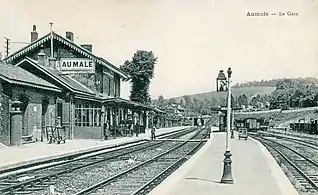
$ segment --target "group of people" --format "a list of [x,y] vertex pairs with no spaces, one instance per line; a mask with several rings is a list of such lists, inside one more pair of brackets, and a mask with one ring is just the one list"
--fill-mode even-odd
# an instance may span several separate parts
[[[104,139],[108,139],[109,135],[108,136],[109,132],[109,124],[106,122],[104,125]],[[154,124],[151,129],[151,140],[155,140],[156,139],[155,130],[156,132],[156,127]],[[128,129],[129,129],[129,133],[132,135],[134,129],[134,125],[132,124],[131,124]],[[138,136],[138,131],[136,131],[136,136]]]

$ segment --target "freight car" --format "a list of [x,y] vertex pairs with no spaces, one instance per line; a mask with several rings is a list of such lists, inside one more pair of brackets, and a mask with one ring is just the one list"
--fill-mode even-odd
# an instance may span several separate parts
[[242,128],[246,128],[248,132],[255,132],[259,130],[261,130],[261,121],[259,119],[255,118],[245,118],[247,119],[240,120],[236,120],[235,123],[236,129]]
[[296,123],[290,123],[290,129],[294,131],[305,133],[311,134],[314,135],[318,135],[318,124],[317,120],[310,120],[310,122],[304,122],[306,121],[300,122],[300,121]]

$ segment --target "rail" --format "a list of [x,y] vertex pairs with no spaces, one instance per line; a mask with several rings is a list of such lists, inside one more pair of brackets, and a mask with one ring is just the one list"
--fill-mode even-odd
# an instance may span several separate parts
[[151,180],[149,181],[134,192],[131,194],[134,195],[143,194],[150,191],[150,187],[151,185],[165,176],[169,174],[169,171],[173,170],[173,169],[184,161],[185,161],[186,158],[197,150],[202,144],[205,140],[203,139],[206,138],[208,136],[209,132],[207,130],[205,135],[197,145],[184,155],[171,165],[161,172]]
[[[312,165],[317,169],[318,168],[318,164],[314,161],[305,156],[304,155],[289,147],[274,141],[269,139],[251,136],[254,138],[260,141],[267,146],[271,148],[277,153],[290,165],[309,183],[314,189],[318,191],[318,186],[316,182],[314,181],[298,166],[288,157],[276,147],[264,141],[265,140],[275,144],[288,150],[293,152],[293,154],[296,154],[305,160],[305,162],[309,162]],[[294,160],[297,161],[299,161],[299,159]],[[306,186],[305,187],[306,189]]]
[[187,141],[192,139],[200,133],[199,130],[197,133],[181,144],[176,146],[171,149],[160,154],[152,158],[133,167],[121,172],[93,185],[75,194],[76,195],[81,195],[90,193],[95,191],[113,181],[125,175],[151,163],[168,154],[185,145],[185,144],[189,142]]
[[[124,148],[120,148],[116,150],[112,151],[108,150],[109,148],[99,150],[100,153],[95,153],[88,156],[81,157],[72,159],[67,159],[75,156],[64,157],[65,161],[55,163],[40,167],[35,168],[31,171],[36,171],[50,168],[59,166],[60,165],[70,165],[71,163],[75,163],[75,165],[70,166],[67,168],[51,173],[41,176],[36,175],[36,177],[20,182],[16,183],[16,180],[12,180],[13,176],[19,175],[23,173],[26,173],[30,170],[27,170],[21,173],[11,175],[7,175],[1,178],[0,183],[3,181],[11,181],[13,182],[5,182],[6,186],[1,188],[0,189],[0,194],[4,194],[9,193],[9,194],[13,191],[18,191],[27,188],[27,186],[35,186],[38,184],[43,183],[45,184],[47,180],[69,172],[99,163],[108,160],[114,159],[131,153],[137,151],[139,151],[145,148],[149,148],[154,147],[161,144],[166,141],[160,142],[153,142],[151,143],[147,142],[139,144],[140,148],[132,148],[137,146],[136,145],[132,145]],[[92,162],[89,162],[76,164],[76,162],[82,160],[91,158],[105,154],[108,154],[112,152],[119,152],[122,150],[128,150],[128,151],[113,155],[113,156],[96,159]],[[190,132],[194,131],[196,129],[188,129],[184,131],[179,131],[171,135],[165,133],[165,137],[171,136],[176,137],[181,136]],[[146,147],[141,144],[150,144]],[[14,170],[20,169],[17,166]],[[24,168],[28,168],[29,167],[20,166]],[[108,151],[102,151],[106,150]],[[85,153],[88,154],[90,153]]]

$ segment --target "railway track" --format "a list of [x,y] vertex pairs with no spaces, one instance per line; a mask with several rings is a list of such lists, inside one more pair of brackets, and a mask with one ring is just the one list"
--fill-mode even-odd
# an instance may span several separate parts
[[296,138],[282,137],[281,136],[278,138],[285,140],[291,141],[291,142],[295,143],[308,147],[312,149],[318,150],[318,145],[317,143],[309,142],[305,140],[295,139]]
[[281,160],[288,169],[293,175],[300,184],[309,192],[318,193],[318,163],[309,158],[303,154],[290,147],[280,143],[271,139],[264,138],[260,137],[253,137],[253,138],[257,139],[267,147],[273,156],[279,156]]
[[[4,176],[0,178],[0,194],[6,195],[7,194],[32,194],[36,191],[40,191],[45,189],[52,185],[56,184],[55,180],[58,178],[63,178],[66,174],[77,170],[82,169],[93,166],[96,166],[100,163],[125,156],[147,149],[149,150],[164,144],[164,143],[168,141],[159,141],[155,142],[146,142],[134,145],[129,146],[124,148],[115,149],[112,151],[107,150],[105,151],[99,151],[90,155],[86,155],[71,159],[67,158],[58,162],[42,166],[32,167],[20,167],[26,169],[17,173],[15,169],[12,174],[8,172],[3,173]],[[194,131],[195,131],[194,127],[189,129],[172,134],[172,135],[167,134],[159,137],[170,138],[176,138],[181,137]]]
[[289,136],[291,135],[286,136],[281,133],[278,133],[273,132],[269,133],[264,135],[266,135],[273,136],[277,138],[285,139],[297,143],[310,147],[314,149],[318,149],[318,136],[317,139],[312,139],[314,138],[309,139],[296,137]]
[[[180,166],[197,150],[204,144],[204,140],[210,132],[208,129],[204,129],[196,134],[191,138],[176,146],[146,161],[128,169],[121,172],[93,185],[86,188],[81,191],[76,193],[76,195],[91,194],[101,194],[105,195],[110,194],[123,194],[127,195],[134,194],[134,195],[141,194],[148,194],[151,190],[168,176],[176,169]],[[190,142],[191,139],[199,139],[202,141],[196,142]]]
[[[101,152],[112,149],[118,148],[118,144],[117,146],[116,144],[112,146],[108,146],[104,148],[100,148],[84,152],[78,153],[80,154],[69,155],[65,157],[61,157],[47,160],[39,162],[32,163],[25,165],[18,166],[10,168],[2,169],[0,170],[0,178],[2,178],[1,176],[7,174],[7,173],[11,173],[15,171],[18,171],[22,169],[26,169],[32,167],[33,167],[50,164],[51,163],[61,162],[62,161],[74,159],[79,157],[97,152]],[[167,132],[157,136],[158,139],[165,138],[169,138],[167,139],[178,137],[183,135],[187,132],[185,132],[186,127],[185,129],[181,129],[173,132]],[[146,140],[138,140],[136,141],[119,145],[121,146],[125,146],[133,144],[137,144]]]

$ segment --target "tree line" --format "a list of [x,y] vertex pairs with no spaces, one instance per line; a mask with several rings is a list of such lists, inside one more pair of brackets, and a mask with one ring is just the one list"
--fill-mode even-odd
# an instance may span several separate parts
[[[253,81],[241,83],[237,83],[231,87],[234,87],[232,88],[249,87],[265,86],[270,87],[276,87],[278,83],[283,81],[287,78],[282,78],[284,79],[273,79],[269,80]],[[287,80],[289,80],[297,82],[307,83],[307,84],[311,83],[318,84],[318,79],[314,77],[307,77],[305,78],[291,78]]]
[[[299,79],[282,79],[272,80],[267,83],[276,82],[276,90],[270,94],[266,94],[262,95],[258,94],[254,94],[253,96],[249,97],[244,93],[238,96],[231,96],[231,103],[233,107],[243,107],[247,108],[251,106],[255,109],[279,109],[298,108],[318,106],[318,94],[317,79],[309,78],[301,78]],[[159,108],[165,110],[169,105],[174,104],[178,104],[182,106],[187,112],[194,112],[202,115],[211,113],[211,107],[226,106],[227,104],[226,96],[218,98],[213,97],[210,99],[205,98],[203,101],[201,101],[195,98],[191,98],[189,95],[185,95],[177,102],[176,98],[165,99],[161,94],[157,100],[153,100],[153,104]],[[262,83],[266,83],[265,81]]]
[[317,83],[313,82],[314,81],[302,80],[289,79],[285,79],[280,81],[279,81],[276,86],[276,90],[271,94],[271,108],[278,108],[301,107],[310,107],[317,106],[318,104],[318,90]]
[[[284,109],[299,107],[309,107],[318,106],[318,79],[313,77],[306,77],[308,78],[277,79],[246,82],[247,83],[238,83],[232,87],[236,88],[245,87],[252,87],[263,86],[276,87],[276,90],[270,94],[261,95],[255,93],[252,97],[248,97],[244,94],[235,97],[231,97],[233,107],[247,107],[275,109],[279,108]],[[203,115],[211,113],[211,107],[226,106],[227,103],[226,96],[218,98],[213,97],[210,99],[205,98],[202,102],[194,97],[192,98],[188,95],[184,95],[179,102],[177,102],[175,98],[166,99],[161,95],[155,100],[151,101],[149,93],[149,86],[154,75],[154,68],[158,59],[152,51],[137,50],[130,61],[128,60],[119,68],[129,75],[131,84],[132,84],[131,89],[130,99],[134,101],[149,105],[152,104],[160,109],[165,110],[169,105],[177,103],[183,107],[186,112],[191,112],[198,113]]]

